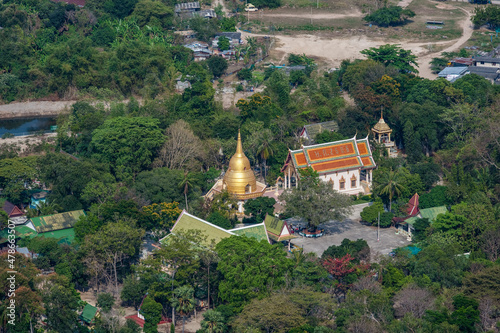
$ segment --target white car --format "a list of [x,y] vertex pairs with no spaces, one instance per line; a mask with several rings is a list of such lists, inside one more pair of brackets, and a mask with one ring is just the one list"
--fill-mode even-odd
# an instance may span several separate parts
[[245,11],[250,12],[258,11],[258,8],[253,5],[249,3],[245,6]]

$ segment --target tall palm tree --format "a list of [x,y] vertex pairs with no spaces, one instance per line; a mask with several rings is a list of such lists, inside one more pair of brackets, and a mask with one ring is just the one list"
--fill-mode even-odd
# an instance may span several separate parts
[[190,173],[186,171],[185,171],[183,180],[180,182],[178,186],[183,189],[183,191],[185,198],[185,203],[186,211],[188,211],[188,204],[187,195],[189,191],[189,190],[192,186],[193,179],[192,178]]
[[257,152],[260,156],[263,162],[264,170],[264,179],[266,179],[267,175],[267,167],[266,163],[268,158],[272,156],[273,156],[274,153],[271,146],[271,141],[266,138],[264,138],[257,150]]
[[171,304],[176,310],[183,318],[183,328],[182,332],[184,333],[185,319],[186,315],[190,313],[195,307],[194,290],[191,286],[185,285],[187,286],[181,286],[174,290],[174,296],[171,300]]
[[201,324],[202,331],[205,333],[222,333],[226,330],[225,329],[224,319],[221,313],[215,310],[207,310],[203,315],[204,318]]
[[401,178],[399,172],[393,171],[392,169],[387,172],[382,174],[382,178],[379,180],[379,184],[378,189],[379,193],[383,195],[388,195],[389,199],[389,211],[392,211],[392,200],[395,196],[399,197],[406,188],[406,187],[400,184]]

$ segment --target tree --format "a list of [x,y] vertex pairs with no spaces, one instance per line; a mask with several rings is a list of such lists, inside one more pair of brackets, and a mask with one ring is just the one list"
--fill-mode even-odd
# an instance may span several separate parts
[[231,220],[224,216],[222,213],[218,211],[214,211],[207,217],[207,221],[212,223],[227,230],[234,228],[234,223],[231,222]]
[[364,261],[368,262],[370,258],[370,249],[366,241],[362,239],[359,239],[355,241],[352,241],[346,238],[338,245],[340,246],[332,245],[324,251],[321,257],[323,259],[330,258],[339,258],[343,257],[348,254],[352,256],[354,262]]
[[247,200],[244,205],[245,213],[250,214],[255,218],[257,223],[261,223],[265,218],[266,214],[273,215],[274,213],[274,206],[276,202],[275,198],[263,197],[252,199]]
[[395,196],[399,197],[405,189],[405,188],[400,182],[401,177],[398,171],[389,170],[382,173],[381,178],[377,180],[377,191],[379,194],[387,196],[389,199],[389,211],[392,211],[392,200]]
[[402,72],[409,72],[418,73],[418,70],[414,66],[418,66],[417,61],[416,63],[417,57],[412,54],[411,50],[405,50],[401,48],[398,44],[387,44],[381,46],[378,48],[373,47],[368,49],[362,50],[360,53],[364,54],[370,59],[374,60],[383,64],[386,66],[394,66]]
[[266,241],[259,242],[253,238],[232,236],[221,241],[216,245],[216,251],[219,256],[217,270],[222,276],[219,283],[219,294],[220,300],[226,303],[233,309],[239,312],[247,302],[254,298],[263,297],[269,295],[270,290],[284,285],[286,272],[291,268],[292,262],[286,258],[286,253],[279,245],[273,246]]
[[91,144],[93,155],[97,160],[107,163],[113,166],[116,172],[129,172],[135,174],[150,166],[156,151],[164,141],[161,131],[158,127],[159,122],[155,119],[146,117],[133,117],[129,118],[121,117],[115,117],[107,120],[93,132]]
[[174,295],[171,301],[172,306],[176,309],[176,311],[180,313],[183,318],[183,333],[184,333],[185,317],[195,308],[194,289],[190,286],[185,285],[174,290]]
[[209,309],[203,315],[204,319],[201,322],[201,333],[224,333],[226,329],[225,323],[224,322],[224,318],[221,313],[215,310]]
[[180,205],[176,202],[167,203],[163,202],[159,204],[155,203],[142,208],[143,213],[148,221],[148,229],[159,229],[170,230],[181,213],[183,211],[177,206]]
[[59,276],[47,277],[45,283],[42,293],[42,297],[45,310],[45,314],[47,318],[47,327],[56,332],[73,332],[77,321],[78,297],[76,290],[69,286],[69,282],[66,277]]
[[331,220],[343,220],[352,210],[352,199],[347,195],[342,194],[334,190],[331,185],[314,177],[304,177],[302,176],[297,187],[284,191],[279,198],[286,203],[285,209],[285,213],[290,216],[294,216],[303,218],[307,221],[309,228],[316,228],[321,224]]
[[238,79],[241,80],[251,80],[252,78],[252,73],[251,69],[247,68],[242,68],[237,74]]
[[193,185],[193,180],[189,172],[185,171],[183,180],[178,184],[179,187],[183,189],[183,193],[185,198],[185,207],[186,211],[189,211],[188,205],[188,201],[187,196],[189,190]]
[[108,313],[111,309],[113,306],[115,302],[115,300],[112,294],[108,293],[99,293],[97,299],[97,305],[101,308],[104,313]]
[[398,25],[405,23],[410,18],[415,16],[415,14],[412,10],[408,9],[404,9],[400,6],[391,5],[391,6],[381,8],[364,17],[365,22],[372,22],[380,26],[384,27]]
[[140,311],[144,316],[145,321],[144,328],[144,333],[158,333],[157,327],[162,317],[162,312],[163,308],[161,304],[156,302],[151,296],[147,296],[144,300],[141,307]]
[[223,58],[219,56],[211,56],[207,61],[208,66],[212,74],[215,78],[217,78],[224,74],[228,66],[228,65],[227,61]]
[[132,14],[137,20],[137,24],[141,27],[148,25],[154,26],[154,25],[158,26],[162,28],[168,28],[172,24],[172,20],[174,15],[172,8],[168,6],[160,1],[148,0],[139,0],[135,6]]
[[131,257],[138,253],[140,246],[142,237],[144,236],[144,230],[140,229],[136,229],[133,222],[118,221],[116,222],[108,223],[102,227],[98,233],[92,235],[88,235],[84,244],[84,248],[95,252],[104,258],[106,263],[110,268],[111,274],[113,277],[116,294],[118,291],[118,269],[123,262],[127,257]]
[[123,286],[120,297],[122,301],[133,306],[137,311],[144,297],[147,288],[143,284],[134,274],[128,276],[124,279]]
[[314,139],[315,143],[318,144],[343,140],[347,138],[343,135],[337,132],[326,130],[325,131],[318,133]]
[[363,209],[360,215],[363,221],[364,221],[368,222],[372,224],[376,224],[378,219],[379,213],[381,214],[384,212],[384,208],[382,203],[380,202],[374,202],[373,204],[364,208]]
[[434,298],[431,292],[426,289],[413,285],[406,286],[397,293],[394,298],[394,306],[396,313],[396,317],[402,317],[408,313],[410,313],[416,318],[422,318],[426,312],[427,309],[431,308],[433,304]]
[[245,329],[250,328],[258,329],[259,332],[286,332],[295,327],[300,326],[306,323],[304,314],[296,303],[293,303],[288,295],[284,294],[277,294],[261,300],[255,299],[246,306],[242,312],[234,321],[233,325],[238,332],[244,332]]
[[230,41],[227,37],[223,36],[219,36],[217,45],[220,51],[230,50]]
[[489,28],[493,30],[500,26],[500,10],[498,7],[490,5],[485,7],[476,6],[472,20],[473,24],[477,26],[481,26],[488,23]]
[[197,165],[195,162],[200,156],[201,150],[200,148],[202,144],[200,139],[193,133],[189,124],[182,119],[169,126],[165,132],[167,139],[160,150],[158,158],[154,162],[154,167],[166,167],[170,169],[182,169],[187,168],[190,170],[194,170]]

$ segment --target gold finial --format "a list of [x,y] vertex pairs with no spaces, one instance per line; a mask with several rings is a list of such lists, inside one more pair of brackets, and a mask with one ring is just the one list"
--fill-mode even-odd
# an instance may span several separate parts
[[381,119],[383,119],[383,106],[381,106]]
[[241,137],[240,130],[238,130],[238,133],[237,146],[235,155],[239,157],[240,157],[244,154],[243,151]]

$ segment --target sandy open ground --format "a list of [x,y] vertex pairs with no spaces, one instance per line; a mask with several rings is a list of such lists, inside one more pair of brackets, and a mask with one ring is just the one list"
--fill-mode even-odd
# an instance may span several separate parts
[[[461,21],[462,35],[459,39],[425,43],[406,40],[397,41],[393,39],[370,37],[359,35],[344,38],[338,37],[320,37],[314,34],[286,35],[275,35],[276,43],[270,55],[281,64],[289,54],[304,54],[308,56],[321,59],[331,67],[338,67],[344,59],[363,59],[365,55],[359,54],[362,50],[387,44],[400,44],[402,48],[411,50],[418,58],[419,76],[433,80],[437,76],[430,71],[430,61],[435,57],[439,57],[442,51],[450,52],[458,50],[472,35],[473,29],[471,21],[471,13],[459,7],[467,16]],[[303,17],[317,19],[337,19],[353,17],[360,17],[364,15],[356,9],[346,13],[311,13],[307,10],[291,13],[275,13],[269,12],[259,13],[252,13],[256,19],[259,15],[264,16],[285,17]],[[450,10],[459,8],[450,4],[437,4],[437,8]],[[248,37],[261,35],[241,31],[244,40]],[[406,8],[413,0],[403,0],[398,5]],[[442,50],[438,52],[430,52],[437,47]]]

